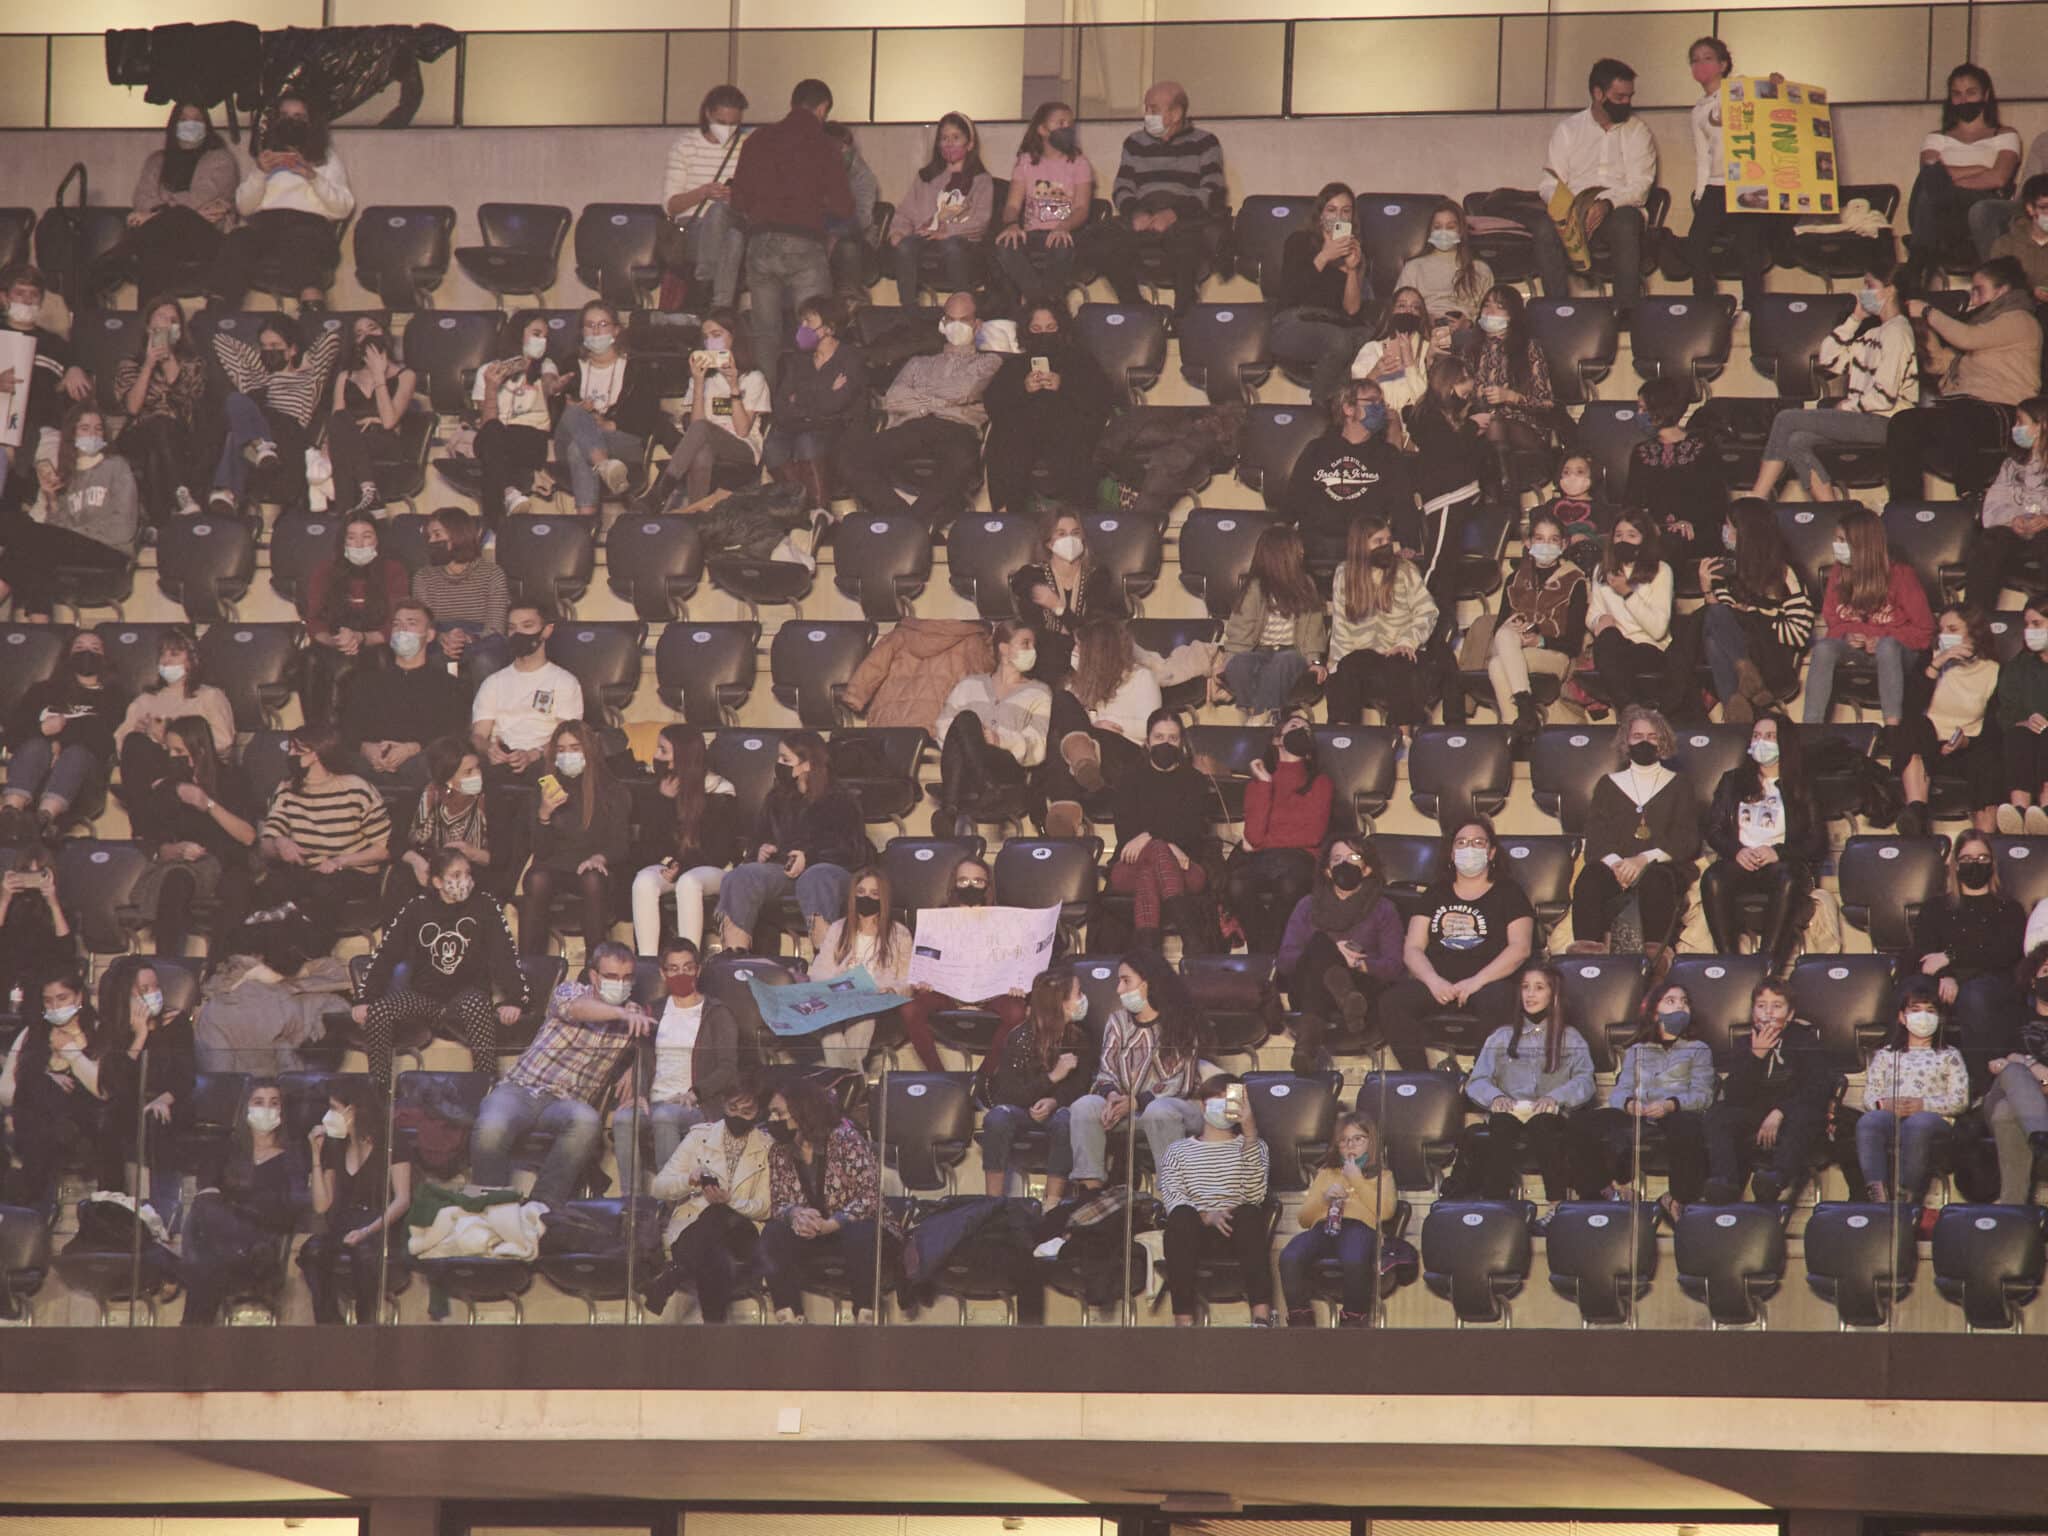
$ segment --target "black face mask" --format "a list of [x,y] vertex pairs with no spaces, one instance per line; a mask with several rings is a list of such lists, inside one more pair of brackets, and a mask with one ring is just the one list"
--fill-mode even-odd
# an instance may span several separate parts
[[1074,127],[1069,126],[1052,130],[1046,137],[1046,142],[1050,148],[1063,155],[1072,156],[1078,153],[1078,133]]
[[260,353],[262,366],[266,371],[274,374],[285,370],[289,364],[288,356],[282,350],[264,349]]
[[1368,558],[1370,564],[1379,569],[1384,570],[1392,569],[1399,557],[1398,551],[1392,544],[1380,546],[1370,551]]
[[190,782],[194,777],[192,764],[190,758],[171,758],[166,768],[166,777],[175,782]]
[[451,563],[453,556],[452,546],[447,544],[429,544],[428,549],[428,557],[429,563],[435,566],[443,566]]
[[1180,750],[1170,743],[1161,742],[1150,746],[1148,753],[1149,762],[1157,769],[1163,772],[1170,771],[1180,763]]
[[778,761],[774,767],[774,782],[777,787],[785,789],[795,787],[795,769],[789,764]]
[[1992,865],[1988,862],[1973,862],[1958,863],[1957,876],[1959,885],[1966,890],[1978,893],[1989,888],[1992,876]]
[[1629,744],[1627,752],[1630,763],[1640,766],[1649,766],[1659,761],[1659,753],[1655,743],[1648,741],[1637,741]]
[[101,673],[103,657],[97,653],[88,652],[75,654],[71,660],[71,667],[75,675],[84,678],[95,678]]
[[1307,758],[1313,747],[1313,736],[1308,730],[1297,728],[1289,730],[1283,734],[1281,744],[1285,751],[1298,758]]
[[736,1137],[744,1137],[752,1130],[756,1122],[753,1118],[734,1115],[727,1115],[724,1122],[727,1132]]
[[1971,101],[1951,105],[1951,112],[1957,123],[1967,123],[1975,121],[1982,116],[1984,104],[1980,101]]
[[1330,876],[1333,885],[1337,890],[1347,893],[1357,890],[1363,883],[1364,877],[1362,869],[1356,864],[1346,862],[1333,867]]
[[989,893],[985,886],[960,885],[954,888],[953,897],[955,906],[978,907],[987,904]]
[[523,658],[534,654],[543,645],[543,636],[537,632],[513,633],[507,636],[508,651],[515,658]]
[[1632,114],[1632,103],[1624,103],[1609,101],[1602,104],[1604,112],[1610,122],[1617,125],[1627,122]]
[[879,898],[872,896],[856,896],[855,901],[855,912],[862,917],[871,917],[877,915],[881,909],[881,903]]
[[786,1144],[790,1143],[795,1139],[796,1131],[793,1124],[785,1120],[779,1121],[771,1120],[765,1123],[765,1128],[772,1139],[779,1143]]
[[2044,1002],[2048,1002],[2048,974],[2036,979],[2033,986],[2033,995],[2038,999]]

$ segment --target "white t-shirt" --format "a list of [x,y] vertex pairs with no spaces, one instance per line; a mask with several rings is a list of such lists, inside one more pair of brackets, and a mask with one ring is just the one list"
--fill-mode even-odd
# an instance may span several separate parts
[[[1144,743],[1147,719],[1161,706],[1161,692],[1157,678],[1150,668],[1137,664],[1111,696],[1090,713],[1091,724],[1100,725],[1107,723],[1115,725],[1126,740],[1135,745]],[[1292,638],[1290,619],[1289,643]]]
[[1923,141],[1921,152],[1936,152],[1943,164],[1951,167],[1988,168],[1994,165],[1999,155],[2008,152],[2017,156],[2022,153],[2022,142],[2016,130],[2005,129],[1985,139],[1968,143],[1939,132],[1929,133]]
[[657,1029],[654,1071],[648,1097],[651,1103],[680,1103],[693,1086],[692,1054],[702,1022],[703,998],[700,992],[686,1004],[670,996]]
[[[758,370],[751,370],[739,376],[738,400],[751,414],[750,428],[744,439],[750,444],[757,460],[760,454],[764,435],[764,414],[772,408],[771,392],[763,376]],[[736,436],[732,407],[733,387],[722,374],[707,374],[705,380],[707,399],[706,418]],[[696,380],[692,377],[682,397],[683,423],[687,428],[695,402],[694,396]]]
[[1781,792],[1776,780],[1764,780],[1761,800],[1740,802],[1738,814],[1738,833],[1741,846],[1747,848],[1780,846],[1786,837],[1786,814]]
[[575,675],[557,664],[545,661],[540,668],[529,672],[510,665],[489,676],[479,688],[472,708],[472,722],[493,721],[496,738],[509,750],[528,751],[545,748],[558,724],[584,718],[583,692]]
[[604,415],[617,403],[623,389],[624,359],[615,356],[609,362],[597,363],[587,358],[579,359],[579,400],[593,414]]
[[[505,380],[498,392],[498,419],[506,425],[534,428],[543,431],[552,431],[552,420],[541,380],[527,380],[524,370],[525,358],[520,358],[520,371]],[[487,368],[477,371],[472,398],[481,406],[485,397]],[[541,366],[542,379],[556,377],[559,371],[553,359],[544,359]]]

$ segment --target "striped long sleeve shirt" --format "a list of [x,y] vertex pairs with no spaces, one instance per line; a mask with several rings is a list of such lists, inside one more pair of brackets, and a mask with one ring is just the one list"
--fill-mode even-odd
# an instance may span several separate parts
[[387,841],[390,833],[389,816],[381,796],[365,780],[353,775],[336,775],[316,790],[284,783],[273,798],[260,831],[264,837],[288,837],[302,848],[308,863],[352,853]]
[[1214,134],[1185,123],[1179,133],[1164,141],[1141,129],[1126,138],[1111,197],[1118,216],[1171,209],[1184,219],[1206,218],[1222,210],[1227,196],[1220,142]]
[[1918,405],[1920,390],[1916,345],[1911,323],[1901,314],[1879,324],[1867,325],[1859,309],[1821,341],[1817,363],[1825,373],[1847,375],[1848,392],[1836,408],[1863,414],[1887,417]]
[[263,398],[268,407],[303,427],[309,425],[323,395],[339,351],[342,331],[326,331],[303,351],[298,366],[271,373],[264,368],[260,349],[229,335],[216,333],[213,339],[214,351],[236,392]]
[[1267,1194],[1270,1153],[1263,1139],[1239,1135],[1227,1140],[1206,1140],[1199,1137],[1186,1137],[1170,1144],[1158,1170],[1157,1194],[1168,1211],[1186,1205],[1202,1212],[1234,1210],[1241,1206],[1262,1204]]

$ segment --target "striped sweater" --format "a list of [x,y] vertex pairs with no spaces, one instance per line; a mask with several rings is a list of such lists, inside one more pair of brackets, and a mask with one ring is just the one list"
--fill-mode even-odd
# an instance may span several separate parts
[[1111,197],[1117,214],[1127,218],[1134,212],[1173,210],[1183,219],[1203,219],[1220,210],[1227,198],[1220,141],[1210,132],[1186,124],[1170,139],[1162,140],[1141,129],[1126,138]]
[[353,775],[335,775],[318,789],[281,785],[274,795],[260,831],[264,837],[289,838],[301,848],[310,864],[385,843],[390,833],[389,815],[380,796],[366,781]]
[[1847,375],[1847,393],[1836,409],[1884,417],[1918,405],[1920,393],[1916,344],[1911,324],[1902,314],[1876,325],[1867,325],[1860,309],[1821,341],[1817,363],[1825,373]]
[[304,427],[309,425],[321,399],[339,352],[342,331],[327,331],[303,351],[299,365],[273,374],[264,369],[260,349],[227,334],[216,333],[213,339],[215,353],[236,392],[263,397],[269,409]]
[[455,624],[471,628],[480,633],[505,634],[509,597],[508,581],[502,569],[491,558],[479,557],[458,575],[448,566],[423,565],[413,573],[412,596],[429,607],[436,626],[443,629]]
[[1270,1153],[1264,1140],[1239,1134],[1227,1140],[1206,1140],[1199,1137],[1182,1138],[1169,1146],[1159,1166],[1156,1183],[1158,1197],[1169,1212],[1185,1205],[1201,1212],[1231,1211],[1246,1205],[1261,1205],[1267,1196]]
[[1795,569],[1788,566],[1782,576],[1786,591],[1780,596],[1752,593],[1741,585],[1733,570],[1733,560],[1722,560],[1710,586],[1716,598],[1738,612],[1755,613],[1767,621],[1779,645],[1795,653],[1804,649],[1812,637],[1815,619],[1814,605],[1801,577]]

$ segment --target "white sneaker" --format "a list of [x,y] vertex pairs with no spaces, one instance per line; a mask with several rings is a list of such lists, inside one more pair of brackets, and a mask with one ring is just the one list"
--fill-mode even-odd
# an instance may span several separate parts
[[197,515],[202,509],[187,487],[181,485],[175,488],[174,497],[174,510],[178,516],[188,516]]
[[259,466],[275,461],[278,455],[275,444],[269,440],[259,440],[252,445],[251,454],[253,462]]
[[626,490],[629,474],[628,466],[621,460],[609,459],[597,469],[599,478],[608,492],[613,495],[622,495]]
[[237,499],[233,491],[222,488],[212,492],[208,501],[208,507],[232,516],[236,509]]
[[507,486],[504,490],[502,501],[505,513],[509,515],[519,515],[525,513],[531,506],[532,498],[526,493],[513,486]]

